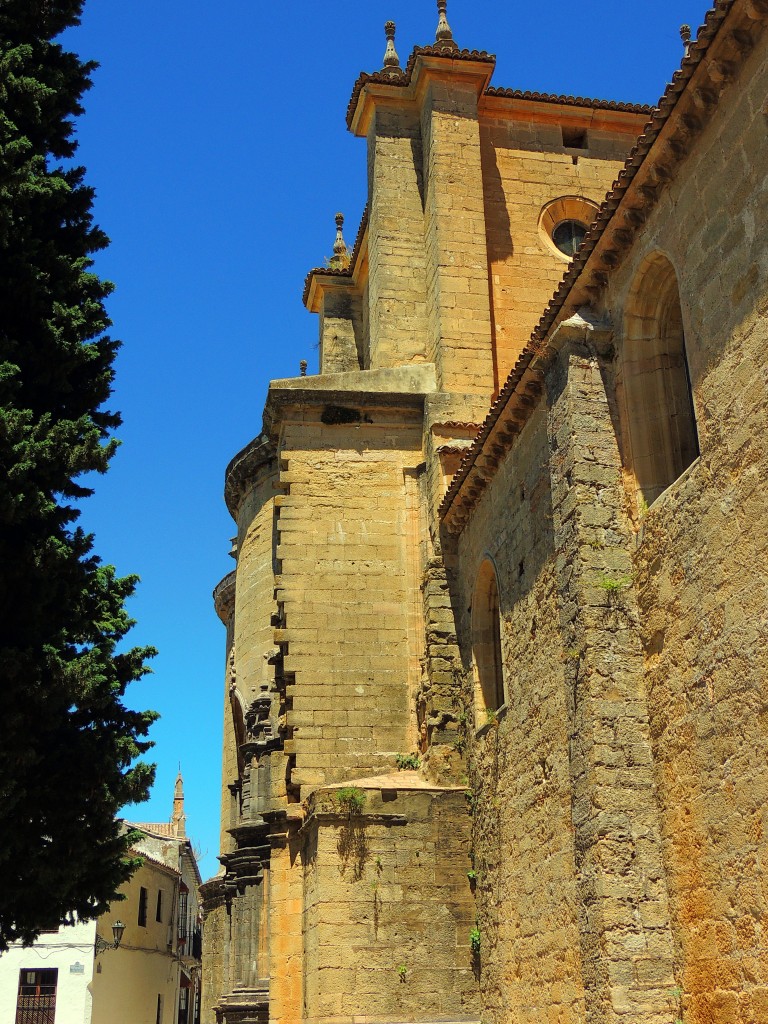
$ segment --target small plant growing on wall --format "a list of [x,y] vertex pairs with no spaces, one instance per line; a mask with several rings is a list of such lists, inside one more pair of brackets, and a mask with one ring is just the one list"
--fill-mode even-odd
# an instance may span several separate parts
[[399,771],[408,770],[418,770],[421,766],[421,761],[419,756],[416,752],[409,754],[397,754],[395,757],[396,764]]
[[469,936],[470,948],[474,957],[479,957],[481,948],[481,933],[479,928],[476,924],[470,931]]
[[341,810],[345,810],[349,816],[358,815],[362,813],[365,805],[365,793],[360,789],[356,787],[342,787],[336,793],[335,800]]
[[671,1002],[673,1011],[675,1014],[674,1024],[684,1024],[683,1018],[682,1001],[683,991],[681,987],[675,986],[674,988],[670,989],[668,994]]
[[405,983],[407,976],[407,969],[406,965],[402,963],[398,965],[397,970],[400,982]]
[[627,588],[632,583],[632,578],[628,575],[617,577],[613,577],[603,576],[598,582],[598,586],[609,594],[616,594]]

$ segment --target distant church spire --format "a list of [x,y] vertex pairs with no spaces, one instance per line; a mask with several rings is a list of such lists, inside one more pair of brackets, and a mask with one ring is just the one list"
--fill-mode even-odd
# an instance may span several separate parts
[[184,811],[183,779],[180,768],[177,777],[174,790],[173,809],[171,822],[173,835],[177,838],[186,838],[186,830],[185,826],[186,818]]

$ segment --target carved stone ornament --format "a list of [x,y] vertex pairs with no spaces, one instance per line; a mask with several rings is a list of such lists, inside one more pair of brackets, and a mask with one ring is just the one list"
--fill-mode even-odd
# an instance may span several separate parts
[[458,49],[457,45],[453,39],[451,28],[447,20],[447,0],[437,0],[438,15],[439,15],[435,41],[436,46],[443,49]]
[[394,72],[399,75],[402,74],[399,58],[395,48],[395,36],[396,26],[394,21],[389,20],[385,24],[386,46],[383,63],[384,69],[390,72]]

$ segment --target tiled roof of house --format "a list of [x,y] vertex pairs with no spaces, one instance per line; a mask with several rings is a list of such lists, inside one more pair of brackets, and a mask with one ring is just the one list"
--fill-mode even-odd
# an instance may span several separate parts
[[160,837],[177,838],[174,833],[172,824],[169,822],[163,822],[161,823],[135,823],[135,827],[144,831]]

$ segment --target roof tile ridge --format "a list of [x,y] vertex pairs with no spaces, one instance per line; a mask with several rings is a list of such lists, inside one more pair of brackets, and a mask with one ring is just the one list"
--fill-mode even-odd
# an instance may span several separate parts
[[635,113],[650,113],[653,108],[647,104],[641,104],[623,101],[609,100],[564,94],[557,94],[495,86],[490,86],[485,90],[485,95],[507,98],[520,99],[587,107],[599,109],[607,109]]

